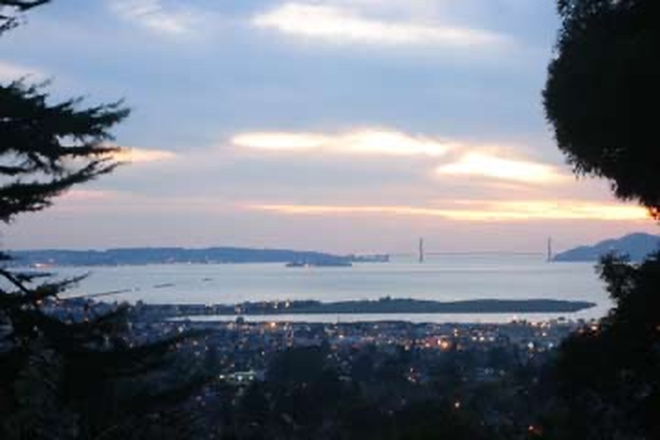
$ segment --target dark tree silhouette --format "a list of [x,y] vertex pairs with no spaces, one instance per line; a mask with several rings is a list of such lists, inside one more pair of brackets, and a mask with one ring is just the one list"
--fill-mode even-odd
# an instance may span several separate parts
[[558,365],[561,391],[568,406],[567,417],[563,424],[571,427],[571,436],[562,438],[582,439],[587,438],[616,438],[653,439],[660,438],[660,425],[657,419],[657,411],[660,406],[660,297],[657,290],[660,285],[660,254],[655,254],[640,265],[631,265],[626,258],[611,255],[604,258],[598,268],[601,278],[606,282],[610,296],[616,306],[595,328],[586,328],[566,340],[561,347]]
[[[166,337],[141,345],[134,345],[127,330],[127,307],[123,306],[110,311],[98,312],[92,303],[81,301],[74,303],[60,299],[59,294],[79,280],[45,281],[33,274],[17,272],[0,266],[0,439],[137,438],[145,432],[162,437],[186,438],[180,418],[170,430],[165,429],[168,419],[164,410],[187,395],[200,382],[168,377],[165,361],[172,359],[173,346],[191,335]],[[8,84],[0,84],[0,221],[8,225],[20,214],[39,211],[49,206],[55,197],[69,189],[112,171],[119,164],[112,157],[118,150],[107,143],[113,140],[110,130],[129,115],[129,110],[120,102],[85,108],[80,98],[55,103],[44,90],[47,85],[29,85],[24,77]],[[0,35],[21,23],[22,13],[48,2],[43,0],[0,0]],[[6,261],[9,256],[2,254],[1,259]]]
[[[557,57],[550,63],[544,101],[548,119],[553,126],[558,144],[577,174],[604,177],[610,180],[615,195],[622,199],[634,199],[647,207],[656,219],[660,219],[660,152],[656,135],[657,104],[660,93],[660,2],[653,0],[558,0],[559,13],[563,21],[557,44]],[[595,329],[586,328],[563,343],[559,353],[558,376],[567,411],[562,411],[564,419],[553,424],[563,426],[562,439],[660,439],[657,411],[660,405],[660,316],[658,309],[660,298],[660,253],[655,253],[640,265],[632,265],[624,258],[612,255],[602,259],[598,269],[614,303],[614,307]]]
[[41,92],[40,86],[27,86],[22,80],[6,85],[0,85],[0,170],[3,180],[0,190],[0,221],[7,223],[20,213],[39,211],[50,205],[53,198],[75,185],[81,184],[113,170],[117,164],[110,155],[118,149],[106,146],[105,142],[113,139],[107,130],[128,116],[129,111],[119,103],[80,109],[81,99],[75,99],[55,104],[48,103],[48,94]]
[[[49,102],[49,95],[43,91],[44,86],[27,85],[25,78],[13,82],[0,85],[0,199],[0,221],[8,223],[21,213],[38,211],[50,205],[53,198],[75,185],[81,184],[113,170],[118,165],[111,155],[119,149],[106,145],[113,139],[109,130],[129,115],[129,110],[120,102],[84,108],[80,97],[57,103]],[[49,0],[0,0],[0,34],[18,25],[21,13],[49,2]]]
[[657,133],[657,108],[660,92],[660,3],[655,0],[558,0],[558,8],[562,23],[556,48],[556,58],[550,63],[547,83],[543,94],[547,118],[553,127],[558,144],[577,174],[609,178],[617,198],[638,200],[657,217],[660,209],[660,181],[656,172],[660,167],[660,152]]

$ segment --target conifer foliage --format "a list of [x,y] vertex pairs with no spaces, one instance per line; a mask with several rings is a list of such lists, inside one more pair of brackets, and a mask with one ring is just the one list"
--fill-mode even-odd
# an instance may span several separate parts
[[562,22],[556,47],[556,56],[549,65],[547,83],[543,95],[547,118],[553,127],[558,145],[578,174],[592,175],[609,179],[616,196],[623,199],[638,201],[656,215],[660,215],[660,186],[657,175],[660,164],[660,151],[657,139],[657,101],[660,94],[660,29],[660,3],[655,0],[558,0],[558,9]]
[[[173,347],[189,336],[165,337],[140,345],[134,343],[129,333],[128,308],[120,306],[100,312],[90,302],[65,300],[59,295],[79,280],[52,281],[52,277],[18,272],[7,267],[9,256],[3,253],[1,257],[5,264],[0,269],[0,439],[64,439],[111,438],[168,437],[185,438],[184,425],[179,418],[168,427],[172,414],[164,410],[187,395],[194,383],[167,376],[167,362],[173,355]],[[121,101],[87,108],[79,98],[55,102],[46,90],[48,84],[32,85],[27,78],[19,78],[7,84],[0,84],[0,221],[8,225],[19,215],[39,211],[51,205],[53,199],[68,190],[112,171],[119,164],[112,156],[119,150],[108,144],[113,140],[110,130],[130,114]],[[45,4],[49,0],[0,0],[0,35],[22,24],[24,12]]]
[[[550,63],[544,99],[547,117],[554,129],[558,145],[578,173],[609,178],[615,195],[624,200],[635,200],[647,208],[656,219],[660,219],[660,152],[657,139],[657,100],[660,95],[660,3],[656,0],[558,0],[558,9],[562,22],[557,44],[556,58]],[[614,304],[608,316],[592,329],[588,328],[566,340],[560,350],[557,373],[568,410],[563,425],[567,432],[561,439],[660,439],[660,424],[657,417],[660,406],[660,316],[658,312],[660,284],[660,252],[656,252],[640,264],[632,264],[624,257],[612,255],[602,258],[598,270]]]

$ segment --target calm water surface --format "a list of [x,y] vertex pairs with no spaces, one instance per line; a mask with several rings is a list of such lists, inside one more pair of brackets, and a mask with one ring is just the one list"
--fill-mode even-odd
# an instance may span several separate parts
[[[311,299],[323,301],[374,299],[385,297],[423,299],[446,301],[490,298],[503,299],[524,299],[541,298],[591,301],[599,305],[595,308],[575,314],[563,314],[569,319],[602,317],[610,305],[602,284],[594,273],[594,263],[546,263],[542,258],[534,256],[472,256],[437,256],[422,264],[402,257],[386,264],[357,264],[349,268],[286,268],[283,264],[207,265],[167,265],[76,268],[62,268],[55,270],[63,277],[90,272],[91,276],[70,293],[76,295],[130,290],[125,293],[109,296],[103,299],[133,302],[139,300],[149,303],[195,303],[199,304],[234,303],[246,301]],[[498,322],[510,320],[511,315],[471,315],[374,316],[308,316],[278,317],[278,320],[303,320],[307,321],[332,320],[350,321],[389,318],[415,321]],[[523,318],[548,319],[556,314],[519,316]]]

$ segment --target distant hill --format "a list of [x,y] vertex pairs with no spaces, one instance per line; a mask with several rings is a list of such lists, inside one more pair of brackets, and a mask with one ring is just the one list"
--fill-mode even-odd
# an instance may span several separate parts
[[8,254],[14,258],[13,264],[23,266],[101,266],[194,263],[281,263],[297,262],[315,266],[348,265],[352,262],[388,262],[388,256],[342,256],[318,252],[275,249],[257,249],[230,247],[216,247],[201,249],[173,248],[155,248],[128,248],[101,250],[45,250],[9,251]]
[[660,249],[660,236],[643,233],[635,233],[616,239],[611,239],[600,242],[592,246],[580,246],[558,254],[554,257],[554,261],[563,262],[592,261],[597,261],[601,256],[611,252],[628,255],[632,261],[641,261],[649,254]]

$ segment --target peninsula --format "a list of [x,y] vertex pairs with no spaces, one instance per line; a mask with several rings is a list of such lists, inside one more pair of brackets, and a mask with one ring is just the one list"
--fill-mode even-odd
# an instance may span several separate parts
[[301,266],[349,266],[353,263],[385,263],[389,261],[389,255],[341,255],[312,251],[302,251],[283,249],[262,249],[231,247],[215,247],[194,249],[174,247],[150,247],[146,248],[121,248],[102,250],[32,250],[8,251],[13,260],[11,264],[24,267],[91,266],[145,265],[154,264],[231,264],[254,263],[294,263]]
[[160,319],[164,317],[181,317],[211,315],[226,316],[265,316],[269,315],[316,314],[441,314],[534,313],[572,313],[594,307],[594,303],[582,301],[570,301],[546,299],[513,300],[483,299],[462,301],[442,302],[428,300],[396,299],[387,297],[376,300],[344,301],[338,302],[322,302],[309,300],[289,301],[247,302],[231,305],[139,305],[140,313],[144,316]]

